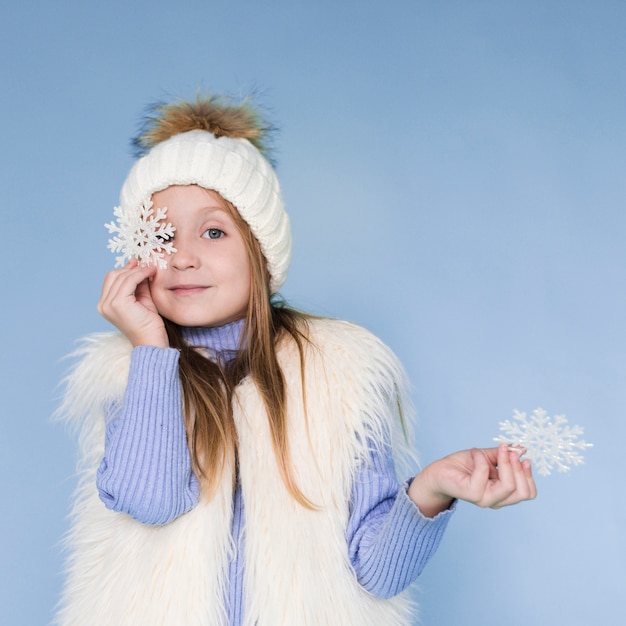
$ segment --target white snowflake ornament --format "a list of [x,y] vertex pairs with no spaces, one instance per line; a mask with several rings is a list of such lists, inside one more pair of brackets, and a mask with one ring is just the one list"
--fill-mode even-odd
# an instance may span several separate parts
[[528,419],[526,413],[513,410],[513,420],[500,421],[500,430],[504,433],[493,441],[508,443],[513,446],[520,446],[526,449],[525,457],[531,461],[538,474],[545,476],[549,475],[554,466],[558,472],[567,473],[571,467],[585,463],[581,452],[593,445],[577,438],[583,434],[583,428],[576,425],[570,426],[564,415],[555,415],[553,422],[544,409],[536,408]]
[[116,257],[116,267],[123,267],[127,261],[135,258],[141,263],[157,265],[161,269],[167,268],[165,254],[170,254],[177,251],[170,240],[176,229],[171,223],[165,223],[167,208],[152,209],[152,200],[148,200],[141,205],[139,210],[125,210],[120,207],[115,207],[114,214],[118,223],[112,222],[104,225],[110,233],[115,233],[114,237],[108,240],[108,248],[114,253],[122,252],[121,256]]

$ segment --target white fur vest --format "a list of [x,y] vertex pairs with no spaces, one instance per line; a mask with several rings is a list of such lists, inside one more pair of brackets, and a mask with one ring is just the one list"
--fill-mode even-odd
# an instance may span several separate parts
[[[253,383],[246,379],[239,385],[233,406],[240,443],[239,475],[246,509],[244,626],[398,626],[411,624],[411,606],[405,594],[389,600],[375,599],[358,584],[350,563],[345,535],[352,480],[360,464],[367,461],[367,444],[390,436],[399,449],[405,440],[398,415],[401,410],[406,423],[411,423],[404,371],[390,350],[374,336],[360,327],[334,320],[310,321],[310,345],[305,348],[306,408],[303,399],[298,351],[292,340],[282,340],[277,353],[287,382],[289,442],[297,484],[320,510],[305,509],[286,491],[276,463],[263,404]],[[226,573],[231,545],[232,486],[226,479],[210,501],[202,500],[193,510],[164,527],[150,527],[104,508],[95,489],[95,473],[103,454],[105,406],[122,398],[127,380],[130,348],[125,338],[115,332],[88,337],[79,352],[81,360],[67,379],[66,398],[59,412],[79,430],[80,480],[72,513],[72,527],[67,540],[69,554],[67,580],[57,619],[62,626],[226,626],[225,597]]]

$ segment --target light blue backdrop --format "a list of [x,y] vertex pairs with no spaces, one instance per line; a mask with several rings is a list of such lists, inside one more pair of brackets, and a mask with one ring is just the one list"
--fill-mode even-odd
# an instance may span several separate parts
[[494,513],[461,504],[441,548],[421,579],[419,597],[426,626],[515,624],[622,625],[626,571],[624,480],[626,345],[625,294],[626,4],[619,1],[267,1],[2,1],[0,11],[0,118],[2,126],[0,169],[3,227],[0,482],[0,624],[11,626],[46,624],[59,591],[61,560],[58,543],[65,529],[73,478],[74,444],[61,426],[49,423],[66,363],[60,361],[81,335],[108,327],[95,311],[102,276],[112,265],[105,228],[131,160],[128,144],[146,102],[169,95],[193,96],[198,86],[242,96],[255,87],[281,131],[277,140],[279,171],[293,224],[296,251],[284,295],[299,307],[360,322],[381,336],[402,358],[415,386],[421,456],[425,463],[455,449],[490,444],[502,419],[541,406],[585,427],[585,439],[594,443],[582,468],[539,480],[538,500]]

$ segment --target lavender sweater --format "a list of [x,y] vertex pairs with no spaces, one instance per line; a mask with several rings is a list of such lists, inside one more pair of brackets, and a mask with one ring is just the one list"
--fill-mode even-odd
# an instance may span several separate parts
[[[128,515],[145,524],[158,525],[167,524],[193,508],[198,501],[199,489],[197,478],[192,471],[181,407],[177,350],[140,346],[132,351],[128,384],[122,405],[111,407],[107,425],[104,457],[97,475],[97,485],[101,499],[108,508]],[[451,515],[451,509],[431,519],[423,517],[407,495],[408,480],[403,486],[397,484],[391,452],[385,455],[373,454],[371,464],[359,471],[353,484],[346,538],[351,562],[358,581],[366,590],[377,597],[386,598],[399,593],[415,580],[436,550]],[[230,626],[240,626],[243,616],[244,597],[243,570],[245,507],[240,487],[235,489],[233,507],[232,532],[235,549],[230,565],[227,605]],[[206,348],[218,358],[228,358],[238,346],[242,322],[236,322],[217,328],[184,328],[185,339],[194,345]]]

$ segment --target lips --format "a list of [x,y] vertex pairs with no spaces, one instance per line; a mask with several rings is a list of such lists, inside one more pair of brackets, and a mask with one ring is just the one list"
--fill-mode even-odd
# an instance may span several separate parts
[[194,295],[203,292],[209,288],[208,286],[192,284],[184,284],[180,285],[176,285],[168,289],[176,295],[182,296],[189,295]]

